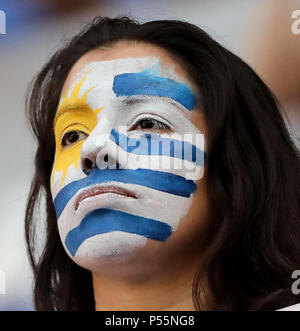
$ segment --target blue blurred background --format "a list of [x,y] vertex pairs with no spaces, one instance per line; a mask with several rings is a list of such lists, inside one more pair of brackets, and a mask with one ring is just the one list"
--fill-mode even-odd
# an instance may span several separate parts
[[[109,0],[105,1],[93,0],[0,0],[0,8],[6,15],[6,34],[0,34],[0,94],[1,106],[0,137],[2,154],[0,168],[1,179],[0,194],[1,214],[0,225],[0,310],[34,310],[32,302],[32,276],[27,259],[23,231],[25,204],[33,170],[33,159],[36,145],[27,125],[24,113],[24,104],[26,92],[30,82],[50,56],[55,51],[69,38],[81,29],[84,24],[96,15],[113,17],[121,15],[128,15],[141,21],[157,19],[182,19],[200,26],[219,42],[241,57],[255,69],[277,96],[287,113],[291,133],[299,148],[300,115],[300,34],[293,34],[291,28],[294,21],[291,16],[294,10],[300,10],[300,0],[184,0]],[[41,244],[44,237],[41,232]]]

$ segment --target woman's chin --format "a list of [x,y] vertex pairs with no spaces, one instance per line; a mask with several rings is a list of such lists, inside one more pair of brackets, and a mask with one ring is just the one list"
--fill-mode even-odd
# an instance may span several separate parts
[[110,275],[113,271],[120,273],[120,269],[127,269],[138,260],[141,256],[143,249],[147,242],[147,238],[134,234],[118,231],[93,236],[84,241],[73,256],[69,254],[73,261],[82,267],[96,273],[104,273],[109,272]]

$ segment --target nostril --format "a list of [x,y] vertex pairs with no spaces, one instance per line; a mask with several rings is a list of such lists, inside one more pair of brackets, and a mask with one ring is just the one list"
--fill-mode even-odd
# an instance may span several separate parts
[[93,167],[93,163],[90,159],[86,158],[84,161],[84,166],[85,170],[90,171]]
[[101,160],[96,160],[93,154],[89,154],[91,155],[82,158],[81,165],[83,171],[87,176],[95,166],[96,167],[103,169],[103,165],[105,168],[109,166],[109,155],[107,154],[102,154],[101,159]]

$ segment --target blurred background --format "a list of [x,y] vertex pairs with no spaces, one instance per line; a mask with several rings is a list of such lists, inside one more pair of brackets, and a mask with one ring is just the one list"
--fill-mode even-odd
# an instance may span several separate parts
[[[294,10],[300,10],[300,0],[152,0],[24,0],[0,0],[0,9],[6,14],[5,31],[0,23],[0,35],[0,94],[1,106],[0,137],[2,154],[0,168],[1,180],[0,195],[0,310],[34,310],[32,300],[32,276],[26,255],[23,226],[25,205],[33,171],[33,160],[36,146],[24,115],[25,96],[30,82],[53,53],[82,28],[84,24],[97,15],[113,17],[121,15],[127,15],[143,22],[156,19],[180,19],[188,21],[201,27],[219,42],[246,61],[263,79],[277,96],[286,112],[291,135],[299,148],[300,122],[300,34],[293,33],[291,24],[297,25],[296,19],[291,17]],[[5,16],[0,11],[0,20]]]

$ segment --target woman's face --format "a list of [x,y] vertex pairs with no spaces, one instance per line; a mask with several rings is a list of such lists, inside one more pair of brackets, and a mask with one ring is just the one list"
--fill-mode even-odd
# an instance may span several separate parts
[[205,125],[204,117],[199,105],[198,91],[181,65],[164,50],[148,44],[120,42],[108,48],[91,51],[78,60],[65,81],[54,123],[56,150],[51,179],[51,189],[57,216],[59,233],[66,252],[78,265],[97,273],[118,274],[122,273],[135,274],[146,272],[150,274],[168,266],[174,266],[193,261],[202,253],[197,249],[208,216],[204,172]]

